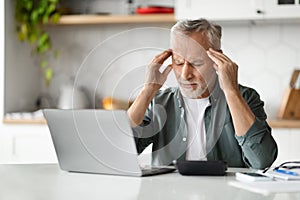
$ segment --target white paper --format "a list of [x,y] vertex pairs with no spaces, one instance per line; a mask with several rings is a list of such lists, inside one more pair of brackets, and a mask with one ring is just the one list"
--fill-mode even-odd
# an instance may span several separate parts
[[276,181],[256,182],[244,182],[234,181],[230,181],[228,184],[235,187],[247,190],[252,192],[259,193],[264,195],[268,195],[272,193],[285,193],[296,192],[300,192],[300,181]]

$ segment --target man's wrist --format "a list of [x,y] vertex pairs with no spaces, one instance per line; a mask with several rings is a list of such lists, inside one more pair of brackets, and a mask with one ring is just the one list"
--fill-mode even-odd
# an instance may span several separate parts
[[159,90],[161,87],[161,85],[157,84],[146,84],[148,83],[144,84],[144,86],[142,90],[143,91],[149,94],[155,95]]
[[141,91],[141,94],[147,98],[147,99],[151,99],[152,100],[154,98],[160,87],[155,86],[151,84],[147,85],[145,85]]
[[241,97],[241,94],[238,88],[231,88],[233,89],[229,89],[223,90],[223,91],[226,97],[232,97],[236,98],[237,97]]

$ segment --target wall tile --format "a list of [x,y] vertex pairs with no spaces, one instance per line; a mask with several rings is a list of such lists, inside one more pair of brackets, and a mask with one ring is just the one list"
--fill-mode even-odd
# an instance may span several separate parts
[[291,143],[291,137],[290,130],[288,129],[273,129],[272,134],[277,144],[278,148],[278,155],[276,160],[274,164],[275,166],[290,159],[291,151],[290,147],[289,146]]
[[300,129],[294,129],[290,131],[291,133],[290,132],[291,136],[291,139],[290,137],[291,143],[290,142],[289,146],[291,157],[291,159],[300,161],[300,144],[299,146],[300,140]]
[[276,73],[280,78],[289,77],[293,69],[297,64],[297,50],[291,46],[286,44],[279,43],[276,47],[273,48],[266,52],[267,53],[266,58],[266,66],[269,71],[272,71]]
[[297,52],[297,59],[296,66],[294,66],[298,69],[300,69],[300,49],[298,49]]
[[265,109],[267,113],[269,118],[275,118],[277,114],[278,110],[278,106],[280,103],[282,94],[282,86],[281,82],[279,82],[277,77],[273,75],[273,74],[266,71],[261,71],[261,73],[256,75],[255,78],[254,86],[253,87],[257,90],[261,97],[261,98],[265,103]]
[[257,46],[262,48],[266,51],[267,51],[279,43],[280,37],[280,29],[279,25],[261,24],[257,24],[259,25],[252,26],[250,30],[249,29],[250,35],[250,41],[251,41]]
[[285,42],[290,45],[299,50],[300,48],[299,43],[300,45],[300,37],[299,39],[300,32],[300,28],[298,24],[285,24],[281,25],[281,37],[283,42]]
[[226,45],[231,47],[237,50],[241,50],[239,49],[246,47],[249,42],[250,38],[249,37],[249,28],[248,26],[240,25],[242,26],[236,25],[238,26],[233,26],[223,25],[222,31],[223,31],[222,37],[222,41],[226,43]]
[[264,71],[264,67],[265,55],[263,49],[252,43],[250,43],[245,47],[241,49],[237,52],[237,60],[239,67],[240,72],[242,75],[242,80],[252,79],[252,77],[256,74],[261,72]]

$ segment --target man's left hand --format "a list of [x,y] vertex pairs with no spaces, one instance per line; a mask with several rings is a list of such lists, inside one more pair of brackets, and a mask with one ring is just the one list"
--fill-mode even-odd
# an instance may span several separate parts
[[223,53],[216,51],[211,48],[207,51],[208,56],[212,59],[214,63],[214,67],[218,74],[219,82],[221,87],[225,93],[228,92],[233,92],[238,91],[238,65],[235,63],[225,55]]

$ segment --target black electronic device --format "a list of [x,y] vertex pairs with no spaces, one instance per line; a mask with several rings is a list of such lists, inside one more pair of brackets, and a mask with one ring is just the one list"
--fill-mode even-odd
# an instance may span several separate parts
[[223,176],[226,174],[227,168],[227,163],[224,161],[188,161],[184,160],[186,161],[177,161],[176,164],[178,171],[181,175],[199,175],[218,176]]

